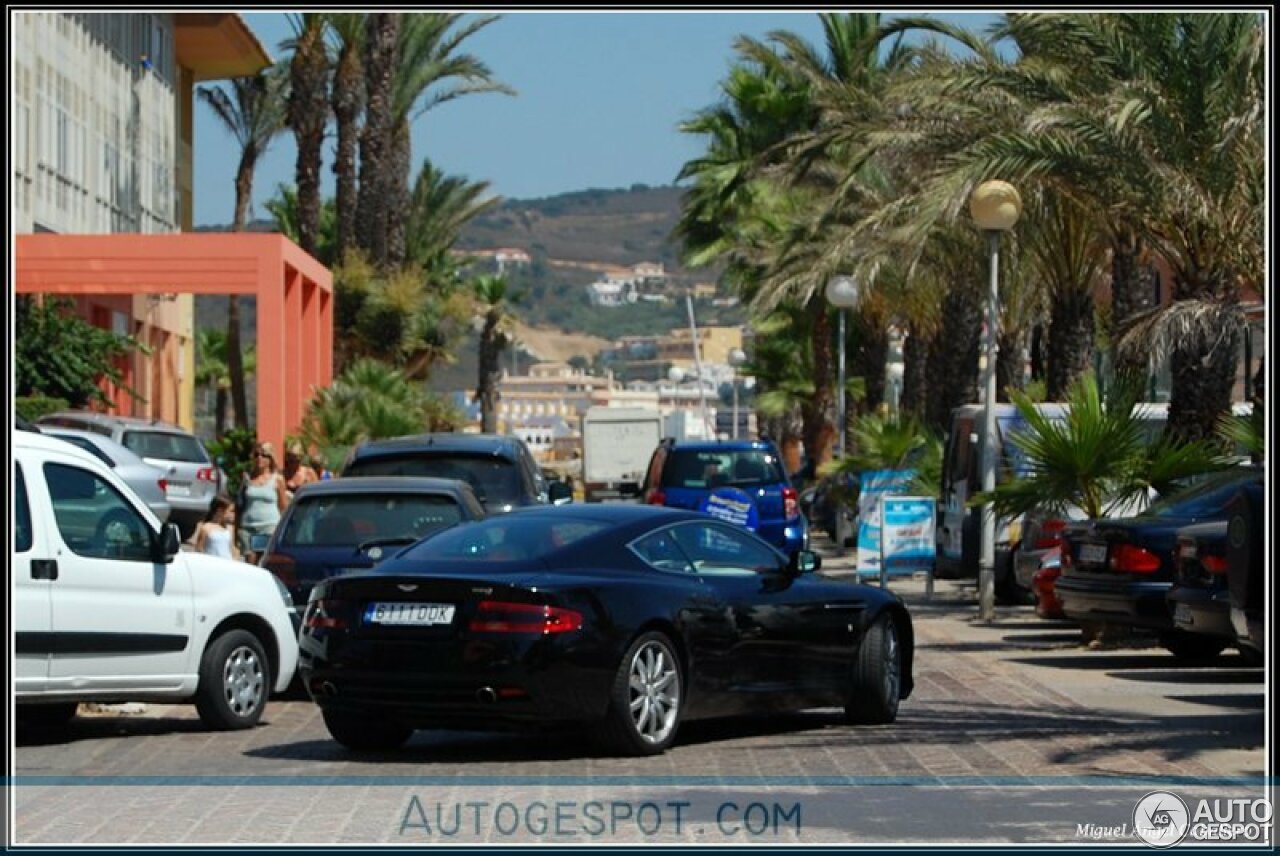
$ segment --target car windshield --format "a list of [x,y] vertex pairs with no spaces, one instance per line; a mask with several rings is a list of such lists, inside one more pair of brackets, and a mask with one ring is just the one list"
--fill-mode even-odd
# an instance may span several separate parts
[[402,493],[361,493],[341,495],[330,494],[299,498],[277,542],[277,547],[316,546],[356,546],[371,540],[406,537],[415,540],[459,522],[463,519],[463,511],[452,497],[439,495],[417,495]]
[[168,432],[148,431],[128,431],[123,434],[122,444],[140,457],[194,463],[206,463],[210,460],[199,442],[194,436]]
[[1167,517],[1198,517],[1216,513],[1224,509],[1227,504],[1248,481],[1262,477],[1256,469],[1244,468],[1217,473],[1182,491],[1174,493],[1152,504],[1146,512],[1148,516]]
[[492,455],[468,456],[455,453],[426,454],[417,452],[401,455],[372,457],[352,462],[344,474],[348,476],[425,476],[461,480],[471,485],[477,496],[490,506],[519,503],[521,495],[519,471],[510,460]]
[[574,542],[607,529],[609,524],[599,521],[572,519],[553,520],[544,515],[526,516],[515,514],[491,518],[439,534],[412,547],[401,558],[423,560],[463,560],[499,562],[536,560],[544,557]]
[[749,487],[786,482],[780,460],[769,451],[756,449],[734,450],[707,449],[703,450],[686,450],[674,449],[662,473],[661,487],[700,489],[724,486]]

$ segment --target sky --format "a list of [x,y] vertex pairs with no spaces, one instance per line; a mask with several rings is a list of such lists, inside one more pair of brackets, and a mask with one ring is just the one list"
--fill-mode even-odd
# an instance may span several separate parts
[[[425,156],[446,173],[491,183],[491,192],[508,199],[528,199],[593,188],[626,188],[638,183],[654,186],[672,184],[684,163],[702,153],[702,138],[678,132],[678,125],[719,100],[719,87],[734,59],[733,42],[741,34],[763,39],[771,30],[788,30],[819,46],[823,40],[818,14],[734,11],[713,13],[645,12],[508,13],[464,42],[461,49],[487,63],[496,79],[516,89],[518,95],[473,94],[439,106],[417,120],[412,129],[414,176]],[[232,220],[238,149],[206,105],[197,103],[195,121],[195,225],[227,224]],[[278,184],[293,184],[296,149],[290,132],[278,136],[256,170],[251,217],[267,217],[264,202],[275,195]],[[284,13],[244,13],[245,20],[275,60],[285,55],[279,44],[293,33]],[[975,28],[985,28],[996,16],[952,14],[938,16]],[[326,143],[322,192],[333,195],[332,137]]]

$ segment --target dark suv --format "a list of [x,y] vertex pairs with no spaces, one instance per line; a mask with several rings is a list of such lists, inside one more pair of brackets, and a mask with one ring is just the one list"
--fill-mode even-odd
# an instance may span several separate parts
[[787,554],[807,548],[809,539],[808,524],[800,510],[798,493],[789,481],[778,449],[768,441],[679,442],[669,439],[662,442],[652,456],[641,491],[645,503],[701,511],[745,526]]
[[517,437],[490,434],[433,433],[366,442],[355,449],[342,469],[342,476],[424,476],[458,480],[468,483],[489,514],[512,510],[517,507],[570,501],[572,494],[566,483],[545,480],[528,447]]

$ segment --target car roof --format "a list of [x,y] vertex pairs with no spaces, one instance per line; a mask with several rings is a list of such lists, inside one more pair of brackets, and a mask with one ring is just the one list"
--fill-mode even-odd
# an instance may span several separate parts
[[686,519],[707,520],[712,518],[702,513],[662,506],[627,503],[584,503],[580,504],[528,506],[516,509],[501,517],[516,515],[523,517],[544,517],[550,520],[579,520],[618,524],[651,521],[657,525]]
[[772,452],[774,448],[771,443],[764,441],[744,441],[740,440],[710,441],[701,440],[699,441],[676,441],[670,444],[670,448],[674,450],[709,451],[747,451],[751,450]]
[[431,477],[403,476],[350,476],[307,483],[299,488],[296,497],[303,497],[365,493],[422,493],[435,494],[474,493],[470,485],[460,480]]
[[95,467],[107,469],[102,461],[88,452],[64,440],[41,433],[27,432],[15,432],[12,439],[15,448],[30,449],[40,451],[54,452],[74,457],[84,462],[91,462]]
[[95,411],[60,411],[40,417],[37,423],[43,425],[52,425],[51,420],[62,418],[73,419],[84,423],[116,426],[135,429],[147,429],[187,435],[189,432],[179,426],[158,420],[99,413]]
[[353,458],[357,459],[365,456],[404,453],[443,453],[458,452],[476,454],[500,454],[513,455],[517,449],[518,439],[507,435],[454,433],[436,432],[370,441],[362,444],[355,450]]

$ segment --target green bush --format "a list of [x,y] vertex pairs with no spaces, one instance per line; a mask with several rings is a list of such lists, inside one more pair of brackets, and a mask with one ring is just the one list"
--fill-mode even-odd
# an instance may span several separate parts
[[256,431],[248,428],[234,428],[225,433],[222,438],[206,444],[209,453],[228,476],[224,489],[233,499],[246,473],[250,472],[254,464],[253,452],[257,445]]
[[15,398],[14,406],[16,414],[29,421],[33,422],[45,415],[59,411],[68,409],[70,404],[66,399],[54,397],[34,395],[32,396],[23,396]]

